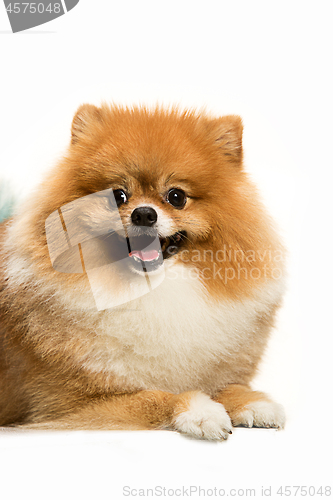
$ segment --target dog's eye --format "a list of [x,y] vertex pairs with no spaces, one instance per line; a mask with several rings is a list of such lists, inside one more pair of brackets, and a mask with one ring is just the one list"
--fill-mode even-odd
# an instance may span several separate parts
[[184,207],[187,201],[185,192],[180,189],[173,188],[168,191],[167,198],[166,197],[167,202],[171,204],[174,208],[180,209]]
[[126,194],[123,190],[119,189],[115,190],[113,192],[117,206],[119,206],[127,202],[128,198]]

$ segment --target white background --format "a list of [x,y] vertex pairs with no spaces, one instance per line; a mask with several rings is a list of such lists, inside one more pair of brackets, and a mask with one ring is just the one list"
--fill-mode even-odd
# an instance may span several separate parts
[[13,189],[22,198],[34,188],[43,172],[56,161],[68,144],[71,119],[76,107],[83,102],[113,101],[117,103],[176,103],[182,106],[205,107],[216,114],[239,113],[244,119],[245,166],[259,186],[266,204],[278,222],[289,252],[289,289],[268,351],[254,386],[269,393],[285,406],[288,420],[285,431],[237,429],[226,443],[212,443],[190,440],[171,432],[37,433],[0,432],[0,497],[7,500],[23,498],[48,499],[123,498],[123,487],[140,488],[195,486],[205,488],[256,488],[256,496],[261,498],[261,488],[272,486],[272,498],[278,486],[299,485],[320,487],[331,484],[332,406],[331,278],[332,218],[331,192],[332,170],[332,7],[330,1],[279,1],[132,1],[82,0],[71,12],[50,23],[22,33],[11,34],[4,7],[0,4],[0,46],[1,54],[0,105],[0,179],[10,179]]

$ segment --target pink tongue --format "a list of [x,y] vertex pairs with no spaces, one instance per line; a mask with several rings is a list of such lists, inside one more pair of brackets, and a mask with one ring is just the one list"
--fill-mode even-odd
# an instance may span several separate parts
[[159,254],[157,250],[148,250],[146,251],[133,251],[129,253],[129,255],[130,257],[135,256],[139,258],[140,260],[145,261],[152,261],[158,258]]

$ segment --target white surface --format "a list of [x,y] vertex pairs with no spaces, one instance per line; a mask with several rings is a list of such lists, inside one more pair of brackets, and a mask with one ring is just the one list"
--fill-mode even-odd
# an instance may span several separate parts
[[[329,484],[331,468],[328,460],[315,473],[313,453],[320,457],[322,450],[320,440],[313,439],[315,432],[302,425],[289,425],[285,431],[258,429],[235,429],[229,439],[220,443],[194,440],[166,431],[96,433],[82,432],[25,435],[14,433],[1,435],[1,493],[1,497],[8,499],[25,497],[43,499],[83,499],[96,498],[100,499],[123,498],[123,488],[140,489],[154,488],[159,486],[171,489],[194,486],[210,489],[221,488],[225,490],[255,488],[257,497],[261,496],[261,488],[272,486],[272,498],[280,498],[273,495],[281,485],[312,485]],[[192,498],[201,498],[193,493]]]
[[[111,100],[125,104],[165,102],[197,107],[204,106],[217,114],[239,113],[245,121],[244,144],[247,169],[256,181],[271,212],[278,221],[289,251],[289,290],[255,387],[268,392],[287,409],[286,430],[235,429],[227,442],[213,443],[191,440],[170,432],[44,433],[0,432],[0,499],[123,498],[123,487],[139,488],[197,486],[212,488],[256,488],[256,497],[262,496],[261,487],[273,489],[281,485],[325,486],[331,483],[327,451],[332,446],[331,359],[331,222],[332,118],[331,29],[332,7],[330,2],[283,2],[170,1],[166,3],[149,1],[107,2],[82,0],[70,13],[48,24],[25,33],[11,35],[4,8],[0,5],[0,41],[2,76],[0,84],[0,177],[10,178],[15,189],[23,194],[31,191],[45,169],[49,167],[67,146],[72,115],[79,103]],[[194,491],[191,498],[201,498]]]

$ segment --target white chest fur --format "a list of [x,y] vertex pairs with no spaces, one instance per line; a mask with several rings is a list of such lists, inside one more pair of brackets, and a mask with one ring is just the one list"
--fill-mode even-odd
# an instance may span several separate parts
[[86,370],[109,372],[128,384],[143,388],[167,390],[175,392],[192,389],[198,386],[198,381],[207,376],[207,369],[222,359],[227,359],[244,350],[251,336],[255,335],[255,326],[258,316],[267,313],[280,298],[282,290],[282,282],[272,280],[255,293],[254,298],[241,301],[233,301],[210,304],[205,298],[202,286],[198,280],[191,278],[185,267],[178,265],[177,277],[167,271],[164,281],[155,289],[148,294],[119,307],[99,313],[99,319],[93,351],[82,362]]

